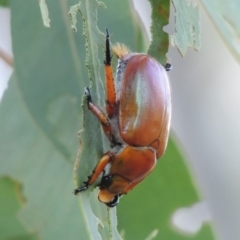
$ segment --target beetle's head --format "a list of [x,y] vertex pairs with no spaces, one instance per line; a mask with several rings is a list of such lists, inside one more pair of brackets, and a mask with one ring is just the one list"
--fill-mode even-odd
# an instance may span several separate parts
[[115,194],[114,192],[114,194],[110,192],[106,189],[100,189],[100,191],[98,197],[99,201],[100,201],[104,203],[109,207],[115,207],[119,202],[120,196],[122,195],[118,194]]
[[101,189],[105,189],[111,186],[113,182],[113,176],[111,175],[104,175],[101,180],[100,187],[100,189],[103,188]]
[[104,203],[109,207],[115,207],[119,202],[119,201],[120,196],[119,195],[115,195],[115,197],[108,203]]

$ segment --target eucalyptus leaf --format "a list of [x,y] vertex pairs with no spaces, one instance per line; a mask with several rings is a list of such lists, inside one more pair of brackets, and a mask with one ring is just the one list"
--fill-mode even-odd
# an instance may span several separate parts
[[[1,103],[0,114],[0,129],[1,133],[0,142],[0,156],[1,162],[0,175],[7,176],[12,176],[20,182],[22,186],[22,193],[25,199],[25,204],[18,213],[20,220],[26,228],[27,231],[36,232],[37,235],[44,239],[63,239],[67,238],[78,239],[74,236],[81,235],[85,239],[86,233],[84,228],[79,226],[83,226],[83,220],[79,214],[77,202],[71,193],[74,186],[72,182],[69,178],[72,174],[72,164],[54,146],[44,132],[40,130],[39,126],[29,111],[26,104],[23,100],[22,93],[15,74],[10,80],[9,87],[5,93]],[[71,98],[62,99],[70,114],[76,119],[78,119],[76,106]],[[63,120],[58,118],[62,116],[58,111],[52,114],[51,119],[55,119],[57,122]],[[55,107],[60,107],[60,103],[56,103]],[[65,126],[58,123],[61,127],[65,128]]]
[[200,38],[200,25],[199,16],[200,18],[198,5],[195,1],[191,1],[183,0],[184,1],[171,0],[175,9],[175,32],[174,34],[170,36],[170,40],[173,46],[177,46],[180,52],[183,56],[186,54],[188,48],[192,47],[196,50],[199,50],[201,45]]

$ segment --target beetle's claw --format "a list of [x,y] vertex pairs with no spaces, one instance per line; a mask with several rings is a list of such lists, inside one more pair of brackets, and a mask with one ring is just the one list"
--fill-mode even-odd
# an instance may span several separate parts
[[104,64],[110,66],[111,64],[111,58],[112,58],[110,50],[110,46],[109,35],[108,28],[106,28],[106,48],[105,57]]
[[85,185],[81,187],[80,187],[76,189],[75,189],[73,193],[76,195],[80,192],[84,191],[88,189],[88,187],[89,186]]
[[88,102],[92,102],[92,97],[91,96],[90,89],[87,87],[85,87],[84,92],[87,98],[87,102],[90,103]]
[[112,201],[108,203],[105,204],[109,207],[115,207],[119,202],[119,195],[116,195]]
[[109,37],[109,32],[107,27],[106,29],[106,39],[110,38]]
[[170,71],[172,69],[172,65],[170,63],[166,63],[165,68],[166,71]]

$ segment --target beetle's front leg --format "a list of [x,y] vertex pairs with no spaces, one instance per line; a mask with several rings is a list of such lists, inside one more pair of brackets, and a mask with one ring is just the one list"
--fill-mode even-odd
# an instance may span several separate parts
[[101,124],[106,135],[109,139],[111,139],[111,135],[112,131],[111,130],[111,126],[109,122],[108,118],[103,111],[92,102],[92,99],[90,91],[88,87],[86,87],[85,90],[85,94],[87,98],[87,102],[89,110],[97,117]]
[[104,66],[105,64],[105,69],[106,87],[106,110],[109,118],[110,118],[115,114],[116,110],[116,93],[115,88],[114,81],[111,64],[111,58],[112,58],[110,50],[110,45],[108,29],[106,29],[106,48]]
[[104,172],[104,169],[106,166],[111,160],[111,155],[113,155],[109,152],[105,154],[104,154],[95,168],[92,174],[89,178],[88,181],[84,182],[85,185],[74,190],[74,193],[75,195],[80,192],[87,190],[89,186],[93,184],[97,179],[102,172]]

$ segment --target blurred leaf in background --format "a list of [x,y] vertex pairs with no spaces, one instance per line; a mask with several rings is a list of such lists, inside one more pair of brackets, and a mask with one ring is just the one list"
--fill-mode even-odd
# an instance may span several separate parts
[[161,158],[153,172],[138,186],[126,196],[121,199],[118,209],[119,225],[119,231],[124,230],[126,239],[145,239],[153,230],[158,229],[158,233],[156,239],[166,239],[183,240],[185,239],[200,240],[204,239],[209,240],[214,239],[211,229],[209,225],[204,225],[196,235],[192,234],[187,236],[184,234],[178,231],[173,227],[172,218],[174,212],[181,207],[189,207],[200,200],[194,185],[193,180],[189,174],[186,166],[185,165],[183,157],[175,145],[178,141],[170,139],[165,155]]
[[240,46],[239,42],[240,34],[240,23],[239,25],[240,19],[239,11],[240,7],[240,1],[236,0],[227,1],[221,0],[215,0],[209,1],[205,0],[201,0],[201,3],[216,27],[220,35],[224,41],[231,53],[240,64]]
[[6,7],[10,5],[9,2],[11,1],[7,0],[0,0],[0,6]]
[[28,234],[30,233],[22,226],[17,217],[17,213],[24,204],[25,204],[23,196],[21,194],[21,186],[15,181],[7,177],[2,177],[4,178],[0,178],[0,193],[1,191],[0,198],[0,239],[15,239],[13,238],[19,239],[32,240],[37,239],[36,235],[32,234]]

